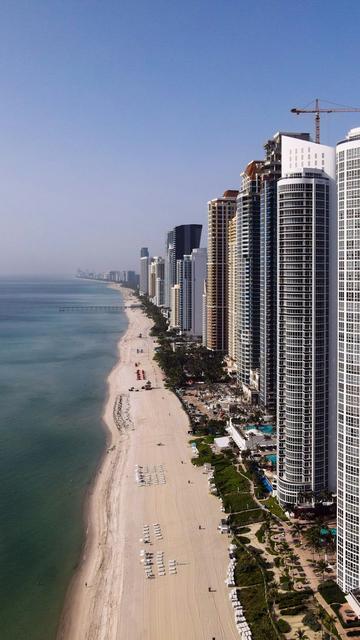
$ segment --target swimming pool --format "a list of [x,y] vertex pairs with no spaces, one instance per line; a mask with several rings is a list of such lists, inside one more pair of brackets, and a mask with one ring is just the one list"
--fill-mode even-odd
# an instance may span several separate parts
[[267,460],[271,462],[274,465],[276,465],[277,459],[277,455],[275,454],[269,454],[265,456]]
[[256,429],[260,431],[265,434],[272,434],[272,433],[274,429],[273,425],[269,424],[259,425],[249,425],[251,424],[244,426],[245,431],[251,430],[252,429]]

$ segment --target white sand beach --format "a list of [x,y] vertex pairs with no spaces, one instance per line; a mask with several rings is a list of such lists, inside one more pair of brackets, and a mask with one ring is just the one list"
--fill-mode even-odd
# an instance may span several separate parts
[[[227,547],[230,540],[218,532],[217,527],[222,516],[219,500],[208,493],[207,476],[191,464],[191,448],[188,443],[188,419],[175,395],[163,387],[162,372],[153,360],[155,341],[148,333],[152,322],[138,309],[128,309],[129,327],[119,343],[119,362],[109,376],[109,394],[103,417],[109,430],[108,452],[104,458],[89,497],[87,539],[81,564],[70,588],[58,634],[58,640],[228,640],[238,638],[225,580],[228,561]],[[141,550],[152,553],[154,578],[147,579]],[[142,369],[155,388],[150,391],[142,390],[143,381],[137,381],[136,368]],[[121,396],[121,418],[123,427],[120,431],[114,421],[113,406]],[[135,466],[140,464],[149,484],[140,487],[135,477]],[[144,542],[144,526],[148,527],[150,542]],[[127,290],[123,290],[126,301],[135,301]],[[169,569],[169,561],[175,561],[176,572]],[[129,392],[131,386],[141,390]],[[136,349],[144,349],[139,355]]]

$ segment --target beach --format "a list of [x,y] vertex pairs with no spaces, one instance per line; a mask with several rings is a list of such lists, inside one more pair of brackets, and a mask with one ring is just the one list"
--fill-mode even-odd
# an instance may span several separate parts
[[[177,397],[164,387],[162,373],[153,359],[155,340],[148,334],[152,323],[139,308],[127,308],[128,329],[119,342],[119,361],[108,377],[108,395],[103,417],[108,433],[107,449],[88,497],[86,513],[87,528],[85,545],[79,568],[69,589],[58,633],[58,640],[201,640],[229,640],[238,638],[225,580],[228,561],[228,537],[219,533],[217,527],[222,516],[219,500],[208,492],[207,475],[191,464],[191,448],[189,444],[188,419]],[[145,576],[144,551],[153,553],[153,579]],[[146,379],[151,381],[153,390],[143,390],[144,380],[137,380],[136,369],[144,370]],[[139,464],[148,481],[143,487],[136,479],[135,469]],[[128,303],[137,301],[128,290],[122,289],[124,300]],[[159,570],[159,558],[163,559],[164,570]],[[114,406],[118,407],[118,415],[114,417]],[[140,391],[129,391],[132,386]],[[148,534],[150,543],[144,542]]]

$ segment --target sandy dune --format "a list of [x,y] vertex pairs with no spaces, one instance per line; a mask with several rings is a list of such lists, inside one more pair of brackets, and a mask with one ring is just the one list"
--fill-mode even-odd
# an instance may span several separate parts
[[[213,640],[230,640],[238,637],[228,596],[228,590],[224,582],[228,560],[227,551],[228,539],[216,530],[221,517],[219,501],[208,493],[206,475],[190,463],[191,451],[188,442],[188,420],[177,398],[163,387],[162,374],[153,360],[154,339],[149,337],[150,321],[137,309],[128,309],[129,327],[119,344],[120,361],[109,376],[109,396],[104,416],[109,432],[108,452],[100,469],[89,500],[87,541],[82,564],[70,588],[58,636],[59,640]],[[147,579],[139,556],[142,549],[154,553],[154,579]],[[150,391],[141,390],[142,382],[136,381],[135,362],[140,362],[148,378],[156,388]],[[135,464],[148,468],[152,484],[140,487],[135,480]],[[122,432],[116,427],[113,416],[113,406],[121,396]],[[159,576],[155,554],[164,551],[165,576]],[[150,545],[142,542],[144,525],[149,525]],[[169,573],[169,560],[177,560],[177,574]],[[160,524],[162,540],[155,536],[154,523]],[[140,392],[127,391],[133,384]],[[141,348],[145,353],[137,354],[136,350]]]

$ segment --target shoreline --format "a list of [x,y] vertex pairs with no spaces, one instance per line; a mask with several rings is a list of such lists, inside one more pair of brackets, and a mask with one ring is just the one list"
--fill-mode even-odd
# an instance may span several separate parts
[[[210,636],[222,640],[233,640],[238,637],[228,596],[228,590],[224,583],[228,561],[228,539],[216,530],[221,517],[217,498],[209,495],[206,477],[191,462],[191,448],[188,442],[188,417],[176,395],[164,387],[162,373],[153,359],[155,339],[148,335],[153,322],[140,309],[126,309],[129,325],[118,341],[118,360],[108,376],[108,392],[104,408],[103,421],[109,435],[101,462],[88,494],[87,502],[85,543],[78,567],[69,586],[58,628],[57,640],[164,640],[170,637],[174,640],[207,640]],[[166,572],[154,575],[154,580],[146,580],[139,556],[142,544],[141,533],[146,522],[160,522],[165,535],[158,540],[152,531],[150,548],[165,554]],[[139,486],[133,478],[136,465],[149,469],[149,486]],[[122,396],[122,419],[125,426],[120,431],[114,423],[113,407],[118,395]],[[142,390],[143,381],[136,380],[134,362],[138,362],[153,386],[151,391]],[[175,558],[178,568],[175,576],[168,568],[169,558]],[[132,297],[130,290],[122,289],[124,303]],[[159,469],[164,469],[164,482],[157,482]],[[141,393],[128,393],[132,386]]]
[[[106,377],[106,393],[101,418],[102,429],[105,431],[105,442],[103,451],[95,468],[91,480],[84,496],[82,511],[82,517],[84,528],[84,539],[81,548],[80,555],[73,574],[67,587],[60,617],[58,623],[56,633],[55,640],[60,640],[66,638],[67,628],[69,623],[66,619],[73,605],[73,600],[76,599],[76,593],[79,586],[86,561],[92,550],[95,534],[93,530],[93,521],[91,518],[91,502],[108,453],[109,448],[113,445],[114,431],[111,427],[106,419],[106,411],[111,399],[111,395],[110,380],[115,371],[121,364],[121,344],[129,328],[129,319],[127,310],[124,311],[127,317],[127,325],[125,330],[120,336],[116,344],[116,360],[114,365]],[[103,282],[109,287],[120,292],[125,303],[125,298],[123,289],[115,285]]]

